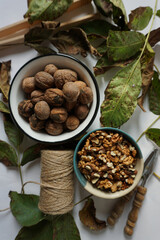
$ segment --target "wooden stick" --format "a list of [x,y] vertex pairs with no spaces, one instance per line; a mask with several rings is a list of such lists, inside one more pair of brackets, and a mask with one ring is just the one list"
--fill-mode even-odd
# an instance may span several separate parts
[[[28,18],[24,19],[13,24],[7,26],[0,29],[0,38],[5,37],[9,35],[14,33],[23,29],[28,29],[37,25],[38,23],[39,25],[41,21],[36,21],[32,24],[31,25],[28,21]],[[73,11],[74,10],[87,4],[91,2],[91,0],[74,0],[74,1],[70,7],[68,8],[67,12]]]
[[[87,21],[88,21],[99,18],[100,16],[100,14],[98,13],[94,14],[91,14],[87,15],[84,17],[79,18],[75,20],[70,21],[62,23],[61,25],[53,30],[53,34],[55,34],[60,31],[65,30],[72,27],[79,25]],[[28,33],[28,30],[23,30],[23,33],[20,34],[15,36],[13,33],[11,36],[11,38],[7,37],[1,39],[3,40],[0,40],[0,47],[1,49],[7,47],[8,47],[15,44],[20,44],[24,42],[24,32],[27,31]]]

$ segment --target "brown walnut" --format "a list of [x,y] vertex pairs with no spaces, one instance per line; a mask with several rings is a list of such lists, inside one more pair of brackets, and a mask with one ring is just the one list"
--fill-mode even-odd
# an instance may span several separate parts
[[66,121],[66,125],[67,129],[71,130],[75,130],[77,127],[78,129],[78,127],[80,123],[79,119],[75,116],[73,115],[72,115],[68,117]]
[[93,93],[91,88],[89,87],[85,87],[81,89],[80,92],[79,99],[80,103],[84,104],[88,104],[92,102],[93,100]]
[[54,73],[59,69],[53,64],[49,64],[45,66],[44,71],[52,75],[53,77]]
[[34,77],[26,77],[28,78],[24,78],[22,82],[22,88],[25,93],[30,93],[35,90],[35,81]]
[[65,83],[62,90],[64,95],[64,99],[65,98],[67,102],[75,102],[77,100],[80,93],[80,91],[76,84],[73,82],[68,82],[66,83]]
[[80,90],[85,87],[87,86],[85,82],[78,80],[79,81],[75,81],[75,83],[79,88]]
[[80,105],[76,107],[75,110],[75,115],[79,118],[77,119],[83,120],[87,117],[89,110],[89,109],[88,105]]
[[31,100],[33,104],[35,104],[40,101],[43,101],[44,99],[44,93],[40,90],[34,90],[31,94]]
[[29,123],[32,130],[33,129],[35,131],[39,131],[43,129],[45,125],[45,121],[43,120],[38,119],[34,113],[29,119]]
[[73,82],[77,80],[77,74],[76,72],[69,69],[60,69],[56,71],[54,75],[55,84],[57,88],[62,89],[63,85],[67,82]]
[[41,89],[45,89],[50,88],[54,86],[54,79],[52,75],[46,72],[42,71],[41,71],[37,73],[36,72],[35,79],[35,83],[37,87]]
[[63,124],[54,122],[52,120],[48,120],[45,127],[46,132],[51,135],[56,135],[54,136],[59,135],[63,132]]
[[29,100],[24,100],[20,102],[18,106],[18,111],[21,116],[26,118],[30,117],[33,113],[33,109],[34,107],[31,101]]
[[60,107],[62,108],[54,108],[51,110],[50,117],[54,122],[61,123],[65,122],[68,116],[68,114],[66,110],[67,109]]
[[45,101],[52,106],[57,106],[57,107],[62,105],[64,101],[63,93],[62,90],[55,88],[50,88],[46,90],[44,96]]
[[43,101],[38,101],[40,102],[37,102],[34,108],[34,111],[38,119],[43,120],[45,120],[49,118],[50,114],[50,108],[47,102]]

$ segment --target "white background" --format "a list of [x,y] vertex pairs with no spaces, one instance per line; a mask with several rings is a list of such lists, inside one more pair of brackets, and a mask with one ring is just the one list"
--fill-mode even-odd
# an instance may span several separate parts
[[[147,183],[148,191],[142,207],[140,211],[139,216],[132,239],[140,240],[146,240],[157,239],[159,235],[160,203],[160,183],[153,175]],[[73,212],[82,240],[103,240],[110,239],[114,240],[119,239],[119,240],[130,239],[124,235],[123,230],[129,210],[131,206],[131,203],[127,204],[123,214],[117,223],[114,228],[107,227],[106,229],[100,232],[93,232],[83,226],[79,219],[78,214],[83,205],[83,203],[74,208]],[[8,208],[10,200],[8,194],[10,190],[20,192],[21,186],[19,175],[17,170],[12,168],[7,168],[2,164],[0,162],[0,209]],[[127,132],[136,140],[139,136],[157,117],[149,111],[147,98],[144,104],[146,110],[145,114],[138,106],[130,120],[121,127]],[[23,19],[23,16],[27,9],[27,0],[16,0],[12,1],[8,0],[0,0],[0,28],[17,21]],[[12,60],[11,79],[22,65],[32,58],[37,56],[37,52],[27,47],[21,45],[16,47],[12,47],[0,51],[0,61]],[[10,211],[0,213],[0,239],[7,240],[14,240],[18,232],[21,227],[12,215]],[[33,181],[40,181],[40,159],[37,160],[24,166],[22,170],[23,174],[24,182],[32,180]],[[97,217],[105,221],[112,207],[116,200],[105,200],[94,197],[96,209],[97,209]],[[124,0],[124,4],[128,15],[131,9],[132,10],[140,6],[150,6],[154,8],[155,1],[151,0],[136,0],[132,1]],[[105,75],[97,77],[98,82],[101,94],[101,104],[104,97],[104,90],[106,87],[108,82],[114,74],[115,70],[113,70],[106,73]],[[142,151],[144,158],[148,155],[153,148],[153,144],[144,137],[139,141],[139,145]],[[75,203],[89,194],[80,186],[75,177]],[[94,12],[94,9],[90,7],[84,7],[73,13],[72,17],[77,17],[83,14]],[[25,188],[26,193],[39,194],[39,185],[29,184]],[[92,70],[92,68],[95,64],[95,60],[90,56],[84,59],[80,56],[76,56],[81,60]],[[160,44],[157,44],[154,49],[156,53],[155,64],[160,68]],[[0,117],[0,139],[3,140],[8,141],[3,129],[2,114]],[[100,114],[99,112],[90,130],[100,126],[99,118]],[[25,148],[34,143],[36,143],[26,137],[25,138],[23,146]],[[155,168],[155,172],[160,175],[160,158],[159,156]],[[156,17],[153,29],[160,27],[160,18]],[[160,128],[160,121],[153,126]],[[148,27],[143,31],[147,34]],[[157,9],[160,9],[160,3],[159,1]],[[63,19],[67,19],[66,15]]]

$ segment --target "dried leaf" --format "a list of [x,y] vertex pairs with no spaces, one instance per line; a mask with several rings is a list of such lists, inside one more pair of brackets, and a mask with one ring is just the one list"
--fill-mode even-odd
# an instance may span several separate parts
[[148,7],[139,7],[134,10],[130,12],[132,13],[129,16],[129,21],[128,26],[129,28],[134,30],[137,31],[142,30],[147,27],[152,16],[153,12],[152,8]]
[[31,146],[24,151],[23,153],[22,162],[21,160],[21,165],[23,166],[27,163],[32,161],[40,157],[40,151],[44,148],[44,144],[36,144],[32,146]]
[[4,114],[4,128],[9,140],[10,140],[11,144],[12,143],[17,149],[19,145],[20,147],[21,142],[22,143],[24,135],[23,134],[21,130],[15,126],[15,125],[12,120],[10,116],[6,114]]
[[125,67],[118,72],[113,78],[110,82],[105,91],[105,99],[102,104],[101,107],[101,116],[100,120],[102,125],[106,127],[119,127],[126,122],[130,118],[134,111],[137,105],[137,98],[140,92],[142,83],[141,74],[141,67],[139,62],[134,62]]
[[0,162],[2,162],[5,166],[9,167],[7,166],[18,166],[18,160],[16,152],[14,148],[6,142],[0,140]]
[[79,231],[74,220],[74,219],[70,213],[68,213],[56,217],[54,222],[53,223],[53,240],[80,240],[80,236]]
[[52,29],[54,29],[60,26],[60,22],[54,21],[42,21],[41,23],[43,28]]
[[25,44],[31,43],[34,44],[39,44],[46,40],[52,39],[51,38],[53,34],[53,30],[52,29],[48,29],[39,27],[35,27],[35,28],[30,29],[28,33],[26,35],[25,33],[25,38],[24,40]]
[[81,221],[85,226],[91,228],[89,229],[94,230],[96,231],[101,230],[105,228],[106,228],[106,222],[98,219],[96,217],[96,210],[94,204],[94,202],[90,197],[86,202],[82,210],[80,211],[79,212],[79,216]]
[[145,133],[147,137],[151,140],[159,147],[160,147],[160,129],[158,128],[151,128],[149,129],[148,129]]
[[149,89],[151,82],[154,71],[153,70],[154,58],[155,54],[151,48],[151,50],[150,52],[148,47],[145,52],[141,60],[142,79],[142,93],[140,97],[138,99],[138,104],[143,111],[145,111],[144,107],[143,106],[144,99]]
[[35,195],[27,194],[20,194],[16,192],[10,191],[9,196],[11,198],[10,205],[12,213],[21,226],[31,226],[36,224],[43,220],[45,216],[38,208],[39,196]]
[[23,227],[19,232],[15,239],[16,240],[53,240],[53,229],[52,222],[44,220],[35,225],[30,227]]
[[24,16],[26,19],[27,17],[29,18],[29,22],[32,23],[36,20],[41,20],[45,21],[49,20],[51,21],[57,18],[63,14],[68,8],[73,1],[71,0],[60,0],[62,1],[56,0],[32,0],[29,4],[29,8],[27,12]]
[[0,102],[0,112],[10,114],[10,112],[7,106],[1,101]]
[[32,43],[34,44],[30,43],[27,43],[26,45],[36,50],[39,54],[44,55],[52,54],[56,53],[54,50],[48,47],[44,46],[40,44],[38,44]]
[[111,31],[113,30],[109,31],[109,35],[107,39],[108,57],[114,61],[119,61],[128,59],[133,56],[138,52],[139,52],[141,47],[144,45],[145,39],[144,35],[140,33],[132,31]]
[[80,53],[83,57],[85,57],[87,56],[87,52],[90,52],[92,55],[99,56],[99,54],[95,48],[91,45],[87,38],[87,36],[85,32],[82,29],[78,28],[73,28],[67,31],[62,31],[56,34],[51,40],[52,44],[59,50],[59,52],[70,54],[74,54],[75,55]]
[[160,10],[157,10],[156,16],[160,17]]
[[6,100],[8,100],[8,95],[10,86],[9,83],[10,77],[11,61],[6,61],[8,62],[4,62],[0,63],[0,93],[1,91],[3,95]]
[[155,47],[153,46],[160,41],[160,27],[150,32],[149,38],[148,41],[151,46],[151,47]]
[[[107,71],[113,67],[124,67],[133,61],[133,59],[131,59],[123,61],[119,61],[115,62],[111,60],[108,59],[108,55],[106,54],[104,54],[97,62],[95,67],[94,68],[94,73],[96,76],[102,74],[103,74]],[[102,49],[100,53],[102,53],[102,50],[104,49]],[[99,51],[99,48],[96,49]]]
[[154,72],[153,79],[149,92],[149,107],[150,111],[157,115],[160,115],[160,83],[159,76],[157,72]]

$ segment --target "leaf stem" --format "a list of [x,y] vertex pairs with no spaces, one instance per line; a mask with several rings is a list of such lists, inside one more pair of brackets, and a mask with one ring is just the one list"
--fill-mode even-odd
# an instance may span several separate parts
[[136,141],[138,142],[142,137],[148,130],[149,129],[160,119],[160,116],[154,120],[147,128],[143,133],[142,131],[142,133],[138,138]]
[[5,211],[10,210],[10,207],[0,210],[0,212],[4,212]]
[[23,183],[23,179],[21,165],[20,158],[20,154],[19,145],[17,149],[18,155],[18,168],[21,182],[22,188],[21,192],[24,194],[25,193],[23,185],[25,185]]
[[76,203],[75,202],[74,207],[80,203],[93,196],[92,194],[91,194],[87,196]]

